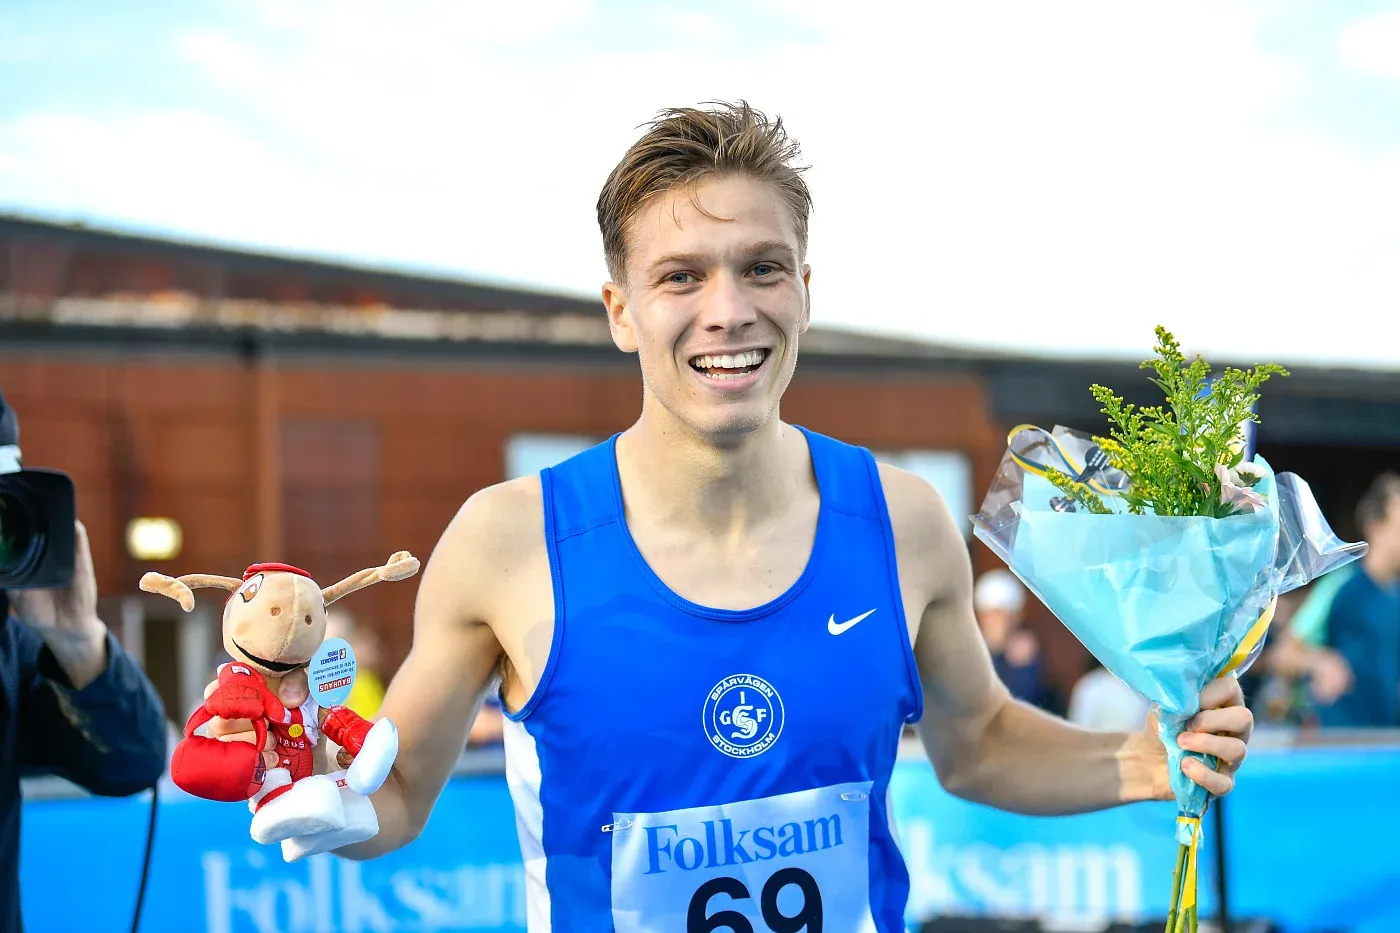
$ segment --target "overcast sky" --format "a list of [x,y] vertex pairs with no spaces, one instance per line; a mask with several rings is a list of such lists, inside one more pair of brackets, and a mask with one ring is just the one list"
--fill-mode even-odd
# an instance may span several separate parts
[[1400,3],[1305,0],[1044,3],[772,0],[672,4],[539,0],[529,3],[189,0],[178,3],[0,0],[0,210],[268,250],[595,295],[605,276],[593,208],[602,180],[644,123],[661,107],[740,97],[784,118],[803,145],[816,204],[811,249],[814,320],[963,344],[1140,357],[1150,352],[1153,325],[1164,322],[1193,350],[1242,358],[1400,366]]

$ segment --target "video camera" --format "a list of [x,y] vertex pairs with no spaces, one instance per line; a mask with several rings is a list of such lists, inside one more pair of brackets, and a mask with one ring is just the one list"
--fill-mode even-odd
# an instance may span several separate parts
[[0,590],[63,587],[70,583],[74,570],[76,503],[75,487],[70,477],[61,471],[23,468],[17,416],[0,393]]

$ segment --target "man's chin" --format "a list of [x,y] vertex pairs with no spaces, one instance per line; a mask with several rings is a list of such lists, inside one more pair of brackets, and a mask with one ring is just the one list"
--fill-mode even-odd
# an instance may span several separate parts
[[771,406],[757,404],[756,400],[747,404],[724,406],[724,410],[703,412],[694,424],[695,433],[714,446],[722,448],[739,446],[761,431],[775,415]]

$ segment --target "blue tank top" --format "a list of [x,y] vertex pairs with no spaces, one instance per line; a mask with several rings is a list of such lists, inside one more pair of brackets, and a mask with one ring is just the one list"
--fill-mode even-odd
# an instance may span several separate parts
[[874,458],[867,451],[800,428],[807,439],[821,500],[814,545],[802,575],[785,593],[747,611],[706,608],[673,593],[645,563],[625,523],[613,438],[541,473],[556,622],[549,657],[533,696],[506,724],[507,773],[525,862],[530,933],[712,933],[838,933],[903,931],[909,879],[890,820],[887,790],[903,727],[922,713],[922,698],[899,592],[893,537]]

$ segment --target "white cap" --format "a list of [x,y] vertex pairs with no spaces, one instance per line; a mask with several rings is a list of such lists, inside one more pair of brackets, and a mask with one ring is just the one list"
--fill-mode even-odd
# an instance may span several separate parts
[[1007,570],[997,569],[986,573],[977,580],[974,590],[974,607],[978,610],[998,610],[1019,613],[1025,605],[1025,590],[1017,578]]

